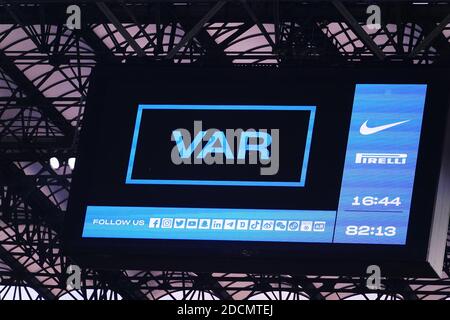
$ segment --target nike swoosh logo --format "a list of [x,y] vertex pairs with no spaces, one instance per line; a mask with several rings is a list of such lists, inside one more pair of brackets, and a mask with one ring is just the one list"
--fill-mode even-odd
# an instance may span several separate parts
[[369,135],[388,129],[410,121],[411,120],[407,120],[399,122],[393,123],[375,127],[368,127],[367,124],[368,120],[362,124],[360,128],[360,133],[363,135]]

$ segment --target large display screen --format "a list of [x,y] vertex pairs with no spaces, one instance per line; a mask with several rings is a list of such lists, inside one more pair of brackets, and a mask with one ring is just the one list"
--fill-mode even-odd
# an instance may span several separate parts
[[[316,112],[321,106],[230,105],[154,105],[142,104],[134,106],[137,114],[130,143],[129,162],[121,182],[125,184],[190,187],[199,185],[206,186],[240,187],[241,192],[247,193],[244,206],[232,208],[233,198],[228,199],[230,207],[223,208],[211,207],[199,196],[193,201],[196,207],[150,206],[110,206],[88,205],[82,237],[219,240],[314,242],[405,244],[425,97],[427,85],[422,84],[356,84],[354,92],[354,101],[349,115],[351,119],[343,170],[337,167],[332,176],[342,176],[341,187],[323,191],[338,194],[330,211],[306,206],[300,199],[307,192],[309,177],[314,177],[314,172],[307,174]],[[317,156],[333,161],[336,155],[326,151],[329,143],[321,143],[315,139]],[[280,189],[264,202],[258,196],[260,188]],[[290,208],[286,208],[286,200],[290,202]],[[322,170],[315,165],[312,170]]]
[[[123,80],[115,83],[110,73],[98,71],[91,86],[69,208],[73,218],[72,235],[90,243],[98,239],[108,239],[117,245],[133,247],[156,240],[191,241],[206,243],[327,244],[405,246],[418,232],[420,219],[429,219],[426,213],[419,214],[434,197],[427,194],[418,200],[423,180],[434,178],[439,169],[419,170],[419,160],[432,145],[423,143],[424,126],[439,128],[439,122],[424,124],[433,87],[429,80],[419,81],[420,77],[354,76],[313,70],[302,74],[291,71],[231,70],[224,72],[218,70],[210,71],[137,68],[132,72],[123,67],[115,74]],[[439,152],[429,157],[439,157]]]

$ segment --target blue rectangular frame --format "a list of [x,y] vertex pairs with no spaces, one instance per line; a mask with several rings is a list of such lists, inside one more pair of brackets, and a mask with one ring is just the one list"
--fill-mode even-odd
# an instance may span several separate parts
[[[126,179],[126,184],[171,185],[200,185],[223,186],[261,186],[265,187],[269,186],[276,187],[304,187],[305,185],[307,168],[309,159],[310,149],[315,117],[316,106],[271,106],[249,105],[168,105],[158,104],[152,105],[144,104],[140,104],[138,108],[133,137]],[[310,116],[303,160],[301,176],[299,182],[265,181],[240,181],[218,180],[187,180],[153,179],[132,179],[131,174],[132,176],[135,155],[141,120],[143,110],[253,110],[276,111],[310,111]]]

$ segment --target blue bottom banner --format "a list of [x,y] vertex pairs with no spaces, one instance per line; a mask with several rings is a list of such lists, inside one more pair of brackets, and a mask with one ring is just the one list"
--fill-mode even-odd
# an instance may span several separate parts
[[123,238],[148,239],[217,240],[252,241],[303,242],[332,243],[336,211],[294,210],[241,209],[149,207],[92,206],[88,206],[83,233],[84,238]]

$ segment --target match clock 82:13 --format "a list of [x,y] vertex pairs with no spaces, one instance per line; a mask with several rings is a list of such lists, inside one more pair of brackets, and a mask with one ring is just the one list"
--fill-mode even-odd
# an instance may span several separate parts
[[350,225],[346,227],[346,229],[345,234],[349,236],[384,236],[391,237],[396,235],[396,227],[392,226],[369,226],[365,225],[359,226],[354,225]]

